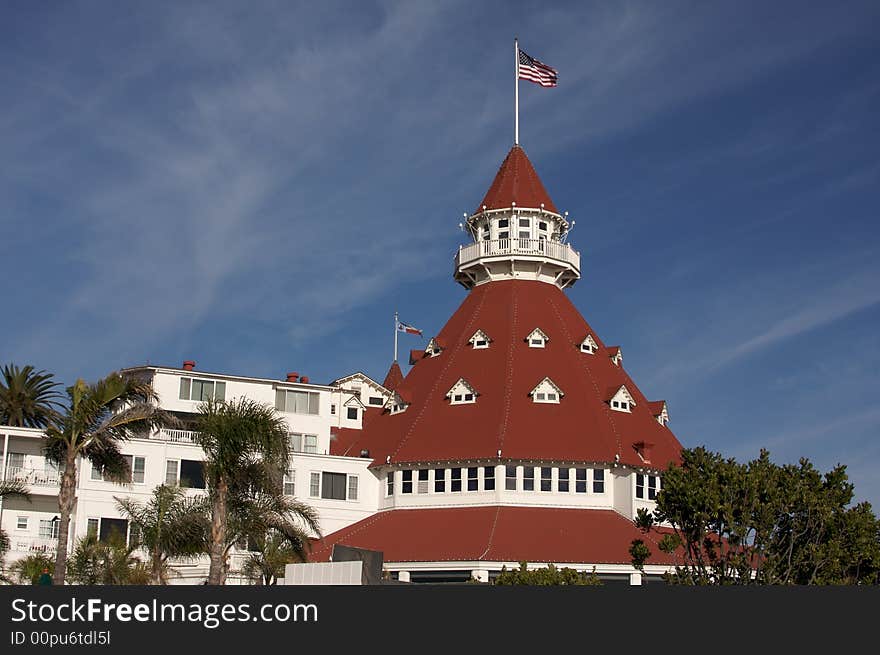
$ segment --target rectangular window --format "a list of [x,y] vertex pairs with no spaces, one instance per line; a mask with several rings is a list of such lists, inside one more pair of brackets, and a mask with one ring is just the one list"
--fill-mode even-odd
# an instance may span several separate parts
[[174,459],[166,460],[165,485],[172,486],[177,485],[178,481],[178,460]]
[[524,467],[523,472],[523,491],[534,491],[535,485],[535,467]]
[[320,473],[314,472],[310,472],[310,489],[309,493],[310,497],[317,498],[320,496],[320,487],[321,477]]
[[179,486],[186,488],[192,488],[205,489],[206,485],[204,475],[204,466],[202,461],[181,459],[180,462]]
[[351,420],[357,420],[358,416],[358,409],[355,407],[351,407],[347,408],[347,418]]
[[369,397],[368,403],[371,405],[376,406],[381,406],[385,403],[384,402],[383,398],[379,397]]
[[17,516],[16,529],[21,530],[28,530],[29,520],[27,516]]
[[91,472],[90,479],[94,481],[103,481],[103,473],[101,468],[96,464],[92,463],[91,468]]
[[509,491],[517,491],[517,466],[507,465],[505,468],[505,489]]
[[348,500],[356,501],[358,498],[358,476],[350,475],[348,478]]
[[323,472],[321,476],[321,499],[346,500],[346,474],[342,473],[328,472]]
[[98,540],[103,543],[115,542],[123,544],[127,544],[128,528],[128,521],[124,519],[102,517],[100,520],[100,528],[98,532]]
[[412,470],[403,470],[402,473],[402,494],[411,494],[413,490],[412,474]]
[[593,469],[593,493],[604,493],[604,469]]
[[504,231],[498,233],[499,240],[502,239],[508,239],[509,237],[509,233],[508,231]]
[[641,499],[645,499],[645,476],[642,474],[637,474],[636,477],[636,489],[635,487],[636,498]]
[[530,219],[526,218],[520,218],[519,221],[519,227],[523,228],[523,227],[527,228],[530,227]]
[[386,496],[393,496],[394,492],[394,472],[390,472],[387,474],[386,485]]
[[303,452],[306,453],[317,454],[317,435],[304,435],[304,439]]
[[[145,466],[145,461],[144,457],[134,457],[130,455],[123,455],[130,473],[128,481],[130,483],[144,484]],[[94,474],[94,466],[93,468],[93,476]]]
[[587,493],[587,469],[581,468],[577,468],[575,471],[575,493]]
[[498,228],[508,228],[509,226],[509,220],[505,218],[506,219],[500,219],[498,222]]
[[568,493],[570,489],[570,469],[566,468],[558,468],[558,491],[561,493]]
[[210,399],[221,400],[225,400],[225,382],[192,378],[180,378],[179,396],[181,400],[190,400],[202,402]]
[[99,518],[88,518],[87,521],[87,536],[94,537],[98,537],[99,523]]
[[655,500],[657,492],[657,477],[649,474],[648,479],[648,500]]
[[141,542],[141,534],[140,529],[138,525],[130,521],[129,526],[129,547],[135,547],[140,546]]
[[295,496],[295,469],[287,469],[285,472],[283,482],[283,495]]
[[495,468],[492,466],[485,466],[484,469],[484,490],[491,491],[495,489]]
[[450,490],[453,492],[460,492],[462,489],[461,468],[452,468],[451,471],[451,479]]
[[478,467],[469,467],[468,470],[467,491],[478,491],[479,487],[478,476]]
[[519,234],[519,238],[522,239],[529,239],[531,235],[530,236],[530,232],[526,231],[520,231]]
[[539,229],[543,231],[546,231],[548,228],[548,226],[546,222],[540,221],[538,224]]
[[332,416],[336,414],[336,404],[331,404],[330,412]]
[[418,471],[418,478],[417,493],[424,494],[429,492],[429,469],[422,469]]
[[435,493],[445,493],[445,469],[434,469],[434,489]]
[[319,414],[319,393],[293,390],[276,389],[276,409],[283,412],[315,415]]
[[552,491],[552,468],[548,467],[541,467],[541,473],[540,490],[543,492],[548,492]]
[[60,521],[46,520],[40,520],[39,525],[39,537],[45,539],[57,539],[59,534],[59,529]]

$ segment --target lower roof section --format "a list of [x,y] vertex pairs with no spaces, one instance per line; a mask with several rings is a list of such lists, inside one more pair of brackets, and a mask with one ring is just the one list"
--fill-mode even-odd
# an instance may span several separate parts
[[463,561],[604,564],[630,564],[629,548],[633,539],[642,539],[653,552],[649,564],[675,565],[674,559],[660,551],[654,535],[644,535],[631,521],[612,510],[545,508],[510,506],[481,506],[429,509],[397,509],[384,511],[331,534],[314,544],[310,561],[329,561],[334,543],[384,552],[384,562],[448,562]]

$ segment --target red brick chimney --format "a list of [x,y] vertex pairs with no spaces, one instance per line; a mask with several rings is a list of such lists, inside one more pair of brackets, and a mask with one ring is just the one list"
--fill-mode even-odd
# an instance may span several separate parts
[[196,364],[197,363],[193,360],[185,360],[183,363],[183,369],[189,371],[193,370]]

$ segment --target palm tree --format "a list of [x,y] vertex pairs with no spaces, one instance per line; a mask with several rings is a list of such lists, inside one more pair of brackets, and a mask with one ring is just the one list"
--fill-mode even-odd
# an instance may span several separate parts
[[14,364],[7,364],[0,369],[0,424],[21,427],[43,428],[57,416],[57,409],[62,407],[58,401],[62,395],[56,390],[60,383],[54,381],[52,375],[44,371],[36,371],[33,366],[27,365],[21,368]]
[[[0,481],[0,503],[5,497],[18,498],[22,498],[29,501],[30,497],[27,491],[27,487],[22,481],[15,480]],[[0,569],[3,569],[3,560],[10,547],[10,543],[8,535],[0,527]],[[0,581],[6,581],[4,576],[0,576]]]
[[[194,439],[205,451],[205,478],[209,491],[211,515],[209,584],[223,584],[226,576],[226,557],[239,531],[230,529],[230,517],[236,522],[263,521],[267,524],[284,523],[300,518],[309,529],[318,529],[315,513],[296,501],[285,503],[281,492],[283,471],[287,468],[289,455],[287,425],[283,418],[272,408],[245,398],[229,401],[210,400],[200,405],[197,423],[197,434]],[[252,517],[241,521],[237,517]]]
[[295,548],[285,536],[273,530],[260,536],[255,536],[250,539],[255,551],[250,554],[242,566],[241,572],[244,577],[264,585],[276,585],[278,578],[283,577],[286,564],[305,561],[304,557],[296,553]]
[[120,443],[134,436],[175,422],[173,418],[157,407],[158,398],[148,379],[126,373],[115,372],[90,385],[80,379],[67,390],[69,403],[64,414],[46,429],[44,447],[47,457],[59,463],[63,469],[60,482],[59,497],[60,521],[56,563],[53,578],[54,584],[64,584],[66,569],[70,517],[75,501],[75,490],[77,482],[77,456],[86,459],[103,471],[104,479],[122,483],[130,480],[131,471],[119,449]]
[[67,574],[73,584],[90,585],[112,585],[145,584],[149,581],[149,573],[143,563],[133,553],[137,546],[126,546],[121,540],[100,541],[95,534],[90,534],[78,540],[69,560]]
[[151,584],[163,585],[168,583],[168,560],[173,557],[194,558],[205,552],[210,523],[208,518],[206,503],[201,499],[188,499],[180,487],[160,485],[154,489],[152,498],[145,505],[131,499],[115,498],[118,510],[137,530],[141,547],[149,554],[149,576]]
[[51,573],[54,568],[54,559],[48,555],[43,553],[34,553],[13,563],[10,567],[10,571],[15,577],[19,584],[30,584],[35,585],[40,577],[44,570],[48,569]]

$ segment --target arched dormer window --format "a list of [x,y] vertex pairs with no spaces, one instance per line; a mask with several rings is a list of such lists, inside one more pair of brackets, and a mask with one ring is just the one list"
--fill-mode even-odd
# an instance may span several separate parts
[[620,346],[613,346],[606,349],[608,354],[614,364],[618,366],[622,365],[622,352]]
[[487,334],[483,330],[479,330],[468,340],[474,349],[485,349],[489,348],[491,340]]
[[669,416],[666,401],[661,400],[659,401],[650,401],[648,404],[652,414],[660,424],[666,426],[669,420]]
[[435,357],[439,355],[444,348],[440,342],[436,337],[430,339],[425,350],[425,357]]
[[536,328],[525,338],[530,348],[544,348],[549,341],[549,337],[539,328]]
[[631,409],[636,405],[635,401],[633,397],[624,385],[620,385],[622,386],[609,388],[606,394],[606,399],[612,410],[623,412],[631,413]]
[[461,377],[445,395],[450,401],[451,405],[476,403],[477,391],[465,380]]
[[558,404],[564,394],[562,390],[547,376],[529,393],[534,403],[545,403]]
[[580,351],[586,353],[590,354],[594,354],[598,350],[598,346],[592,335],[588,334],[580,344]]

